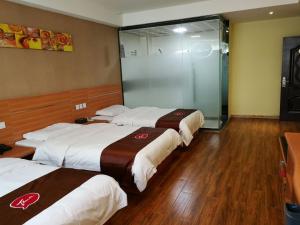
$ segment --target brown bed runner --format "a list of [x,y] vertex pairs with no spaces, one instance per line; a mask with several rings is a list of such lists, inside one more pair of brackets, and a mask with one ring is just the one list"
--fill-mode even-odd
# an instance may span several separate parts
[[19,225],[24,223],[32,218],[53,204],[78,187],[86,181],[98,173],[86,171],[76,171],[73,169],[69,169],[61,168],[63,169],[58,169],[35,180],[19,188],[0,198],[0,223],[2,224]]
[[131,174],[131,168],[137,153],[167,130],[164,128],[152,128],[142,127],[137,130],[129,135],[115,142],[104,149],[101,156],[100,160],[101,170],[102,173],[107,174],[113,177],[117,180],[123,185],[128,185],[123,182],[129,182],[128,178],[132,177]]
[[191,114],[196,111],[198,111],[195,109],[177,109],[173,111],[160,118],[156,123],[155,127],[164,128],[172,128],[176,130],[177,131],[179,131],[179,125],[182,119],[183,119]]

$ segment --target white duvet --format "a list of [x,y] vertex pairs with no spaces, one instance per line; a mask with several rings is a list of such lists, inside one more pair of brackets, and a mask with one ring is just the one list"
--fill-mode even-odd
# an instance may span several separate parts
[[[98,123],[80,127],[65,134],[58,137],[50,138],[37,148],[33,160],[35,160],[46,164],[71,168],[97,171],[101,171],[100,159],[102,151],[111,144],[139,129],[139,127],[121,126],[117,126],[113,124]],[[156,172],[156,167],[174,150],[181,144],[181,139],[178,133],[172,129],[168,129],[160,136],[137,153],[132,168],[132,175],[139,191],[142,191],[146,188],[147,182]]]
[[[163,116],[175,110],[176,109],[167,109],[155,107],[136,107],[138,108],[131,109],[115,117],[112,121],[112,123],[119,125],[141,126],[142,127],[155,127],[157,121]],[[204,117],[201,111],[198,110],[183,119],[179,124],[180,134],[185,145],[188,146],[193,139],[193,135],[197,130],[203,126],[204,122]]]
[[[83,225],[96,224],[98,225],[103,224],[118,210],[126,206],[127,204],[127,196],[114,179],[104,175],[98,175],[93,177],[71,192],[46,209],[29,220],[24,224],[29,225],[53,225],[64,225],[79,224]],[[21,159],[3,158],[0,161],[0,197],[1,197],[32,181],[59,168],[56,167],[41,165],[35,162]]]

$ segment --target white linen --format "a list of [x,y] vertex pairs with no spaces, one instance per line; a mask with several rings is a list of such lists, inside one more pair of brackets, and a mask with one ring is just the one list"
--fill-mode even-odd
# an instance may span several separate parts
[[26,184],[36,179],[57,169],[57,167],[47,166],[42,166],[42,165],[25,160],[16,158],[1,158],[0,161],[0,197],[1,197]]
[[100,110],[96,111],[96,115],[101,116],[116,116],[121,114],[127,111],[129,108],[123,105],[112,105],[112,106],[104,108]]
[[[175,110],[176,109],[167,109],[155,107],[137,107],[115,117],[112,121],[112,123],[119,125],[139,126],[150,127],[155,127],[157,121],[163,116]],[[186,117],[180,122],[179,127],[180,131],[179,132],[185,145],[188,146],[193,139],[193,135],[197,130],[203,126],[204,122],[204,117],[201,111],[198,110]]]
[[[93,177],[71,192],[43,211],[26,222],[25,225],[50,225],[54,224],[59,225],[84,224],[82,225],[97,224],[103,224],[118,210],[126,206],[127,204],[127,196],[114,179],[104,175],[98,175]],[[28,161],[21,159],[2,158],[0,161],[0,197],[1,197],[26,184],[59,168],[56,167],[41,165],[32,161]]]
[[[87,125],[58,137],[48,139],[45,143],[36,149],[33,159],[43,163],[58,166],[62,166],[70,168],[82,169],[96,171],[101,171],[100,159],[102,151],[111,144],[139,129],[139,127],[119,126],[113,124],[100,123]],[[132,168],[132,173],[135,183],[140,191],[142,191],[146,188],[147,182],[156,172],[156,167],[174,150],[181,144],[181,139],[178,133],[175,130],[169,129],[140,151],[136,155]]]
[[44,143],[44,141],[31,140],[27,139],[23,139],[23,140],[18,141],[14,144],[17,146],[30,147],[36,148],[40,145]]
[[59,136],[60,135],[64,133],[68,132],[77,128],[83,125],[78,124],[66,123],[65,123],[57,123],[42,129],[27,133],[23,135],[23,138],[31,140],[44,141],[51,137]]

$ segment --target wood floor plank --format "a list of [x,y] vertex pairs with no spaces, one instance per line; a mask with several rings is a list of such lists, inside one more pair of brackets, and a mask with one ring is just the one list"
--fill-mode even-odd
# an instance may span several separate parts
[[171,164],[167,170],[158,175],[142,195],[129,195],[129,206],[119,212],[108,221],[106,225],[239,225],[243,224],[250,225],[283,225],[283,214],[282,183],[278,174],[280,157],[278,137],[287,131],[300,132],[300,123],[288,122],[280,122],[276,120],[264,119],[238,119],[234,118],[221,132],[200,132],[198,138],[193,142],[188,151],[181,152],[178,158]]

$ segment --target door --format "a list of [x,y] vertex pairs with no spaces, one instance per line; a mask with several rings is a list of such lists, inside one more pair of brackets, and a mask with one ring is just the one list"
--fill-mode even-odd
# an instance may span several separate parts
[[300,120],[300,37],[286,37],[283,41],[283,58],[281,88],[281,97],[280,118],[282,120]]

